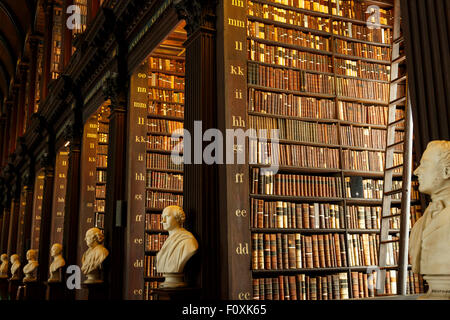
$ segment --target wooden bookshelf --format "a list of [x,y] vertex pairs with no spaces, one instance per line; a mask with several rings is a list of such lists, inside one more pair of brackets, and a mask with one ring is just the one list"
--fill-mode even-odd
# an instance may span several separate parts
[[[248,242],[252,243],[250,255],[253,266],[255,250],[259,256],[257,264],[266,263],[266,249],[279,255],[278,246],[275,251],[264,242],[264,248],[255,249],[252,236],[257,234],[267,237],[274,234],[288,235],[297,234],[314,237],[329,235],[338,235],[346,255],[341,267],[325,268],[321,267],[309,268],[270,269],[251,268],[254,298],[264,299],[264,285],[268,279],[283,275],[320,274],[324,276],[340,276],[342,281],[340,287],[347,291],[345,298],[363,298],[352,291],[355,273],[366,273],[373,265],[358,265],[359,261],[348,251],[354,244],[350,239],[377,239],[379,232],[379,217],[363,216],[365,221],[350,221],[350,209],[369,208],[365,214],[381,213],[381,198],[353,198],[347,195],[346,178],[361,177],[363,181],[382,180],[384,166],[379,165],[380,171],[369,170],[370,165],[363,160],[361,165],[350,162],[350,167],[344,167],[344,154],[358,159],[368,152],[369,161],[379,161],[375,157],[381,154],[384,162],[383,135],[372,137],[368,147],[361,143],[360,132],[386,131],[386,113],[389,102],[389,74],[392,33],[391,19],[394,13],[384,11],[393,9],[392,3],[377,1],[352,1],[363,7],[370,3],[382,7],[382,18],[388,23],[381,25],[381,29],[372,31],[366,27],[367,14],[363,12],[350,12],[344,3],[338,0],[316,1],[315,11],[293,6],[307,1],[248,0],[242,8],[228,8],[237,18],[239,9],[245,13],[250,25],[246,35],[234,28],[237,33],[230,41],[248,42],[247,84],[248,96],[247,129],[251,125],[249,120],[252,116],[276,119],[278,129],[285,130],[280,121],[296,120],[325,125],[336,125],[338,143],[321,143],[301,140],[279,139],[280,146],[305,146],[338,150],[339,158],[336,168],[303,167],[281,163],[277,173],[295,175],[310,175],[341,178],[342,197],[311,197],[270,194],[248,193],[250,200],[248,212],[255,211],[264,214],[265,223],[278,216],[270,210],[272,203],[294,205],[322,206],[329,205],[340,206],[344,215],[343,224],[336,228],[256,228],[251,220]],[[332,77],[331,91],[324,93],[320,87],[315,92],[279,89],[285,85],[260,85],[259,79],[272,76],[263,67],[272,70],[301,71],[323,77]],[[293,43],[291,39],[283,35],[284,29],[315,36],[318,42],[329,40],[329,49],[325,50],[312,46],[301,46]],[[312,56],[311,63],[325,63],[331,58],[330,72],[324,72],[325,64],[314,70],[292,66],[302,52],[323,56],[323,60]],[[337,92],[340,84],[352,86],[352,81],[370,87],[369,90],[343,95]],[[361,259],[377,259],[377,244],[370,242],[371,257],[361,252]],[[251,175],[253,168],[268,168],[267,164],[251,163],[248,179],[251,191],[254,180]],[[354,139],[352,145],[346,145],[341,128],[350,131]],[[336,47],[339,40],[344,49],[354,47],[356,53],[344,54]],[[366,66],[385,72],[384,76],[366,72]],[[314,108],[305,112],[315,113],[315,117],[302,117],[303,108]],[[290,222],[295,222],[293,209],[288,209]],[[348,74],[342,71],[352,63],[355,67]],[[271,31],[281,28],[277,41],[273,40],[275,36]],[[322,111],[327,109],[330,116],[319,116],[318,109]],[[344,7],[340,13],[336,12],[337,1]],[[253,205],[261,201],[265,207],[254,209]],[[308,106],[301,105],[306,102],[297,97],[311,99]],[[392,236],[398,233],[396,226],[389,231]],[[372,227],[367,219],[377,221],[378,225]],[[233,271],[245,274],[244,267]],[[357,250],[367,247],[361,241]],[[360,34],[351,34],[355,30],[361,30]],[[393,200],[394,204],[399,205],[401,200]],[[399,128],[397,134],[402,135],[403,129]],[[373,99],[373,94],[384,98]],[[395,174],[396,179],[401,179],[401,174]],[[295,56],[288,57],[289,52],[294,52]],[[285,66],[277,61],[287,61]],[[415,197],[411,204],[418,204]],[[349,60],[348,66],[341,64]],[[399,158],[403,151],[398,150]]]
[[[137,156],[128,160],[128,168],[131,178],[128,185],[131,200],[128,207],[130,231],[128,238],[131,244],[127,254],[130,264],[127,271],[128,279],[126,298],[136,300],[151,300],[156,299],[156,295],[152,293],[152,289],[157,288],[159,284],[164,278],[156,272],[156,256],[169,234],[163,230],[161,215],[164,208],[169,205],[178,205],[183,207],[183,164],[176,164],[172,162],[171,155],[174,148],[182,139],[170,142],[174,128],[183,129],[184,113],[184,55],[178,55],[183,49],[183,43],[181,39],[176,46],[171,43],[172,52],[164,47],[164,41],[158,46],[151,53],[131,76],[129,120],[130,140],[129,153]],[[186,37],[186,33],[181,23],[174,31]],[[160,100],[160,96],[167,97]]]

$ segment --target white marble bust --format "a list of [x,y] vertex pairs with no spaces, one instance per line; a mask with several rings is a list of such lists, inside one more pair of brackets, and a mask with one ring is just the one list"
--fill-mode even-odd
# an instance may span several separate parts
[[11,268],[11,272],[12,276],[11,276],[10,280],[19,280],[20,267],[21,265],[19,257],[17,254],[13,254],[10,258],[10,261],[12,265]]
[[53,257],[53,260],[50,266],[49,271],[50,276],[48,280],[48,282],[61,282],[61,268],[65,265],[65,261],[63,257],[62,256],[62,245],[58,243],[54,243],[51,249],[51,257]]
[[31,249],[27,251],[26,256],[28,263],[24,266],[23,271],[25,276],[23,280],[23,282],[33,282],[37,280],[37,272],[39,264],[38,263],[36,259],[37,252],[33,249]]
[[2,254],[0,257],[1,262],[0,269],[0,278],[7,278],[8,276],[8,274],[9,262],[7,254]]
[[[418,176],[419,184],[419,191],[431,196],[431,202],[425,211],[423,216],[416,222],[411,231],[409,249],[413,272],[423,274],[430,286],[429,296],[431,293],[431,287],[436,288],[446,283],[447,289],[438,291],[444,292],[447,291],[447,295],[450,299],[450,141],[432,141],[428,145],[421,159],[420,166],[415,170],[414,174]],[[437,280],[436,276],[441,277]]]
[[185,220],[185,214],[180,206],[168,206],[163,210],[162,217],[163,228],[168,231],[169,235],[157,255],[157,271],[164,274],[165,280],[159,287],[181,287],[185,286],[183,270],[188,260],[195,254],[198,249],[198,243],[194,236],[190,232],[183,228],[183,224]]
[[85,239],[86,243],[89,248],[82,256],[82,272],[87,276],[87,280],[83,283],[89,284],[90,283],[99,283],[103,282],[101,274],[102,264],[104,260],[105,260],[109,253],[107,249],[103,245],[104,240],[104,236],[100,229],[96,228],[91,228],[86,232]]

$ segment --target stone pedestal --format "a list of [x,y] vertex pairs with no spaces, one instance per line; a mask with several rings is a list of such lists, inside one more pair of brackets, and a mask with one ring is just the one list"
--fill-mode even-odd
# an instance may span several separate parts
[[46,287],[44,284],[37,282],[24,282],[23,285],[25,287],[24,294],[24,300],[45,300],[46,292]]
[[184,273],[164,273],[163,275],[165,279],[165,281],[160,284],[160,288],[166,288],[168,289],[187,287],[187,283],[184,280]]
[[8,300],[9,296],[8,295],[8,279],[6,278],[0,278],[0,300]]
[[107,285],[104,283],[83,283],[82,287],[88,290],[88,300],[106,300],[107,298]]
[[18,279],[16,280],[8,280],[9,283],[8,288],[9,300],[17,300],[17,294],[18,288],[22,283],[22,281]]
[[426,280],[428,284],[429,288],[428,292],[426,294],[419,297],[418,300],[450,300],[450,275],[424,275],[424,280]]
[[65,300],[64,289],[65,291],[65,283],[63,282],[51,282],[51,281],[46,283],[46,300]]
[[152,289],[152,293],[157,294],[157,300],[161,300],[182,301],[195,301],[200,300],[200,288],[193,288],[185,287],[183,288],[162,288]]

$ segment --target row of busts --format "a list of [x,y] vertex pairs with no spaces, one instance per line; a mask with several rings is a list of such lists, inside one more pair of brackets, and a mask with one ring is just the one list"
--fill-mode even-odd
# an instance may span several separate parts
[[[86,233],[85,239],[88,246],[87,251],[83,254],[81,271],[86,275],[87,279],[84,283],[95,283],[102,282],[100,271],[104,260],[109,254],[108,250],[103,246],[104,236],[100,229],[96,228],[91,228]],[[49,268],[49,275],[48,282],[61,282],[61,268],[65,266],[65,261],[62,255],[62,244],[56,243],[51,246],[51,256],[53,260]],[[2,254],[0,257],[1,262],[0,269],[0,279],[8,279],[8,270],[11,274],[10,280],[20,280],[20,270],[21,264],[19,254],[14,254],[10,256],[11,268],[9,269],[9,262],[7,254]],[[24,276],[23,281],[24,283],[37,281],[37,272],[39,264],[37,260],[37,250],[31,249],[26,252],[26,258],[28,262],[22,269]]]

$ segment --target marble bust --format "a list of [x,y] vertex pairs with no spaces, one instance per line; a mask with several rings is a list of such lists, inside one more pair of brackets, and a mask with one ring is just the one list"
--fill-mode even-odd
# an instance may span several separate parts
[[49,271],[50,276],[48,280],[48,282],[61,282],[61,268],[65,265],[65,261],[63,257],[62,256],[62,245],[58,243],[54,243],[51,249],[51,257],[53,257],[53,260],[50,266]]
[[12,265],[11,268],[11,272],[12,276],[11,276],[10,280],[19,280],[20,267],[21,265],[19,257],[17,254],[13,254],[10,258],[10,261]]
[[23,282],[33,282],[37,280],[37,270],[39,265],[36,259],[36,250],[32,249],[31,249],[27,251],[26,256],[28,263],[24,266],[23,271],[25,276],[23,280]]
[[[418,176],[419,184],[419,191],[431,196],[431,202],[425,211],[423,216],[416,222],[411,231],[409,249],[412,267],[413,272],[423,274],[430,286],[430,294],[433,281],[437,275],[439,277],[445,275],[445,278],[450,279],[450,141],[432,141],[428,145],[421,159],[420,166],[415,170],[414,174]],[[448,281],[447,295],[450,299],[450,281],[441,278],[438,282],[439,286]]]
[[169,235],[157,255],[157,263],[156,267],[158,272],[162,273],[166,280],[159,286],[162,288],[167,287],[165,288],[181,287],[185,286],[183,270],[188,260],[195,254],[198,249],[198,243],[194,236],[190,232],[183,228],[183,224],[185,220],[185,214],[182,208],[178,206],[168,206],[163,210],[162,217],[161,216],[164,230],[168,231]]
[[101,272],[103,262],[109,254],[108,250],[103,246],[104,236],[100,229],[96,228],[90,228],[86,233],[85,240],[89,249],[82,255],[82,266],[81,271],[87,276],[87,280],[83,282],[86,284],[97,283],[103,283]]
[[0,269],[0,278],[7,278],[8,276],[8,271],[9,263],[7,254],[2,254],[0,257],[1,262]]

